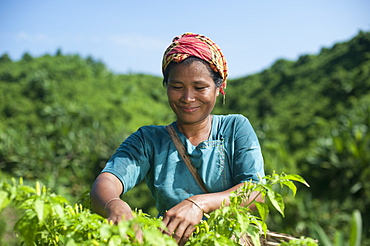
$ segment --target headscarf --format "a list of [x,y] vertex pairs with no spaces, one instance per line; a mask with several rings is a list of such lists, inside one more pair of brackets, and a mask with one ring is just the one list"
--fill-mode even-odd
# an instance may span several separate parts
[[173,39],[172,43],[166,50],[163,57],[162,66],[163,75],[168,65],[173,61],[177,63],[182,61],[191,56],[197,57],[209,63],[212,70],[219,73],[221,77],[223,82],[220,88],[221,94],[225,95],[224,89],[226,86],[228,73],[227,63],[225,58],[221,50],[218,45],[208,38],[202,35],[191,33],[185,33],[182,35],[178,36]]

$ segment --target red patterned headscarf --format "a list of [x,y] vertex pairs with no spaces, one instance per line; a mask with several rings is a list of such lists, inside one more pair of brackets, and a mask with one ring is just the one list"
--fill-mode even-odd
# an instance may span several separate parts
[[209,63],[212,70],[219,73],[223,81],[219,91],[224,95],[225,94],[224,89],[226,86],[228,73],[227,63],[225,58],[221,50],[218,45],[208,38],[204,36],[197,34],[189,33],[185,33],[185,34],[178,36],[173,39],[172,43],[166,50],[163,57],[162,66],[162,72],[164,73],[168,65],[173,61],[177,63],[182,61],[191,56],[197,57]]

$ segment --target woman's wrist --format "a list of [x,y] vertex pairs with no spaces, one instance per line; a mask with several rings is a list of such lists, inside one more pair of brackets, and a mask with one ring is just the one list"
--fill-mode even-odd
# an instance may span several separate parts
[[192,203],[202,211],[202,215],[203,214],[205,213],[202,207],[196,202],[192,199],[190,198],[188,198],[184,199]]
[[122,200],[120,198],[116,197],[114,198],[113,198],[107,201],[104,207],[104,210],[106,210],[107,206],[112,202],[118,200]]
[[[115,213],[122,213],[127,209],[125,208],[126,206],[129,208],[128,204],[119,198],[113,198],[109,200],[105,203],[104,212],[106,217],[110,216],[110,214]],[[123,211],[122,210],[123,208]],[[131,209],[130,210],[131,212]]]
[[202,194],[204,195],[196,195],[191,197],[190,199],[194,201],[200,208],[203,212],[204,213],[209,213],[213,211],[210,211],[209,205],[207,200],[206,198],[207,194]]

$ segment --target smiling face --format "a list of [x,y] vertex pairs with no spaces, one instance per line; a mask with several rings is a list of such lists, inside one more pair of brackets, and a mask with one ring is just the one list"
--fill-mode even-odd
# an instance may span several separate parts
[[217,88],[211,76],[210,69],[207,65],[199,61],[194,61],[189,64],[182,64],[182,63],[174,65],[169,72],[167,83],[167,93],[169,104],[176,115],[178,124],[195,124],[203,122],[208,118],[215,105],[217,96],[219,95],[219,88]]

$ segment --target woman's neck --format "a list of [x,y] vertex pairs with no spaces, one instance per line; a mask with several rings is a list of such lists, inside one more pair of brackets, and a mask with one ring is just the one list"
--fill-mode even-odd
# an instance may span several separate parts
[[198,146],[198,144],[204,141],[208,140],[211,131],[212,125],[212,115],[210,115],[202,121],[195,124],[182,124],[178,122],[176,122],[178,128],[187,138],[194,146]]

